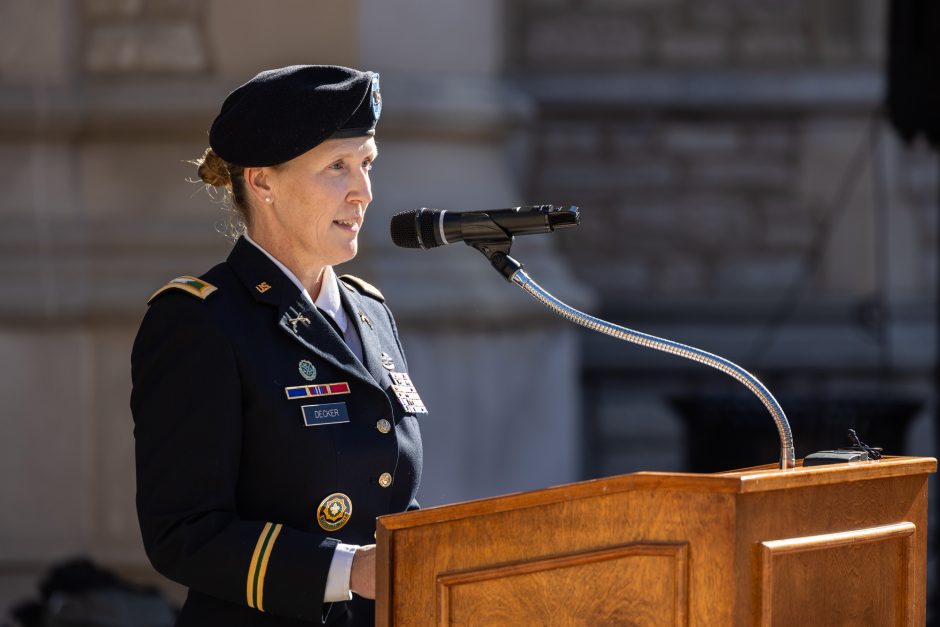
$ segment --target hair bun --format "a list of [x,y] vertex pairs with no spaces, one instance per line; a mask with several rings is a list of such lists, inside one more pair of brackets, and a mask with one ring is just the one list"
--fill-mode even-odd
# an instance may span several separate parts
[[203,156],[194,162],[198,167],[197,172],[200,179],[210,186],[232,188],[232,181],[229,169],[227,163],[213,151],[211,147],[207,148]]

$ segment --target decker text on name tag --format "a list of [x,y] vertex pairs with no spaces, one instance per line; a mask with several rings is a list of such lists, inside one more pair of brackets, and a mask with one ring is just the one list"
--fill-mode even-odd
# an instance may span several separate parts
[[316,426],[341,423],[348,423],[350,420],[345,402],[339,403],[308,405],[302,406],[302,410],[305,426]]

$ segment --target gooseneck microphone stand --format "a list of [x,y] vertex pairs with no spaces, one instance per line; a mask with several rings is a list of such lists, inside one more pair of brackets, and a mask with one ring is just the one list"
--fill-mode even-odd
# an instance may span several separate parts
[[562,302],[543,289],[523,269],[523,265],[508,255],[512,240],[511,236],[503,241],[469,244],[486,256],[494,267],[508,280],[519,287],[557,315],[586,328],[612,337],[688,359],[710,366],[736,379],[757,396],[770,413],[776,425],[780,440],[780,468],[785,470],[795,468],[795,451],[789,423],[781,406],[764,384],[749,372],[731,361],[703,350],[666,339],[643,333],[605,321],[582,312]]
[[396,245],[403,247],[428,249],[460,240],[480,251],[504,277],[561,317],[589,329],[615,338],[689,359],[712,367],[736,379],[757,396],[772,415],[780,437],[780,468],[785,470],[795,468],[795,453],[789,423],[780,405],[770,392],[755,376],[727,359],[696,348],[622,327],[588,315],[563,303],[541,288],[523,269],[522,264],[509,256],[514,234],[543,233],[580,224],[580,215],[577,207],[540,206],[521,209],[474,212],[462,215],[458,230],[452,233],[460,239],[447,238],[444,211],[425,208],[396,214],[391,221],[391,236]]

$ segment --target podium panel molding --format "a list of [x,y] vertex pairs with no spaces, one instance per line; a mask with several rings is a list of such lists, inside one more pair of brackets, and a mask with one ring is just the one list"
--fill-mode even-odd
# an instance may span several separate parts
[[766,541],[759,543],[758,585],[759,626],[806,624],[867,624],[873,616],[892,617],[886,624],[911,625],[915,604],[915,536],[917,529],[913,522],[905,522],[847,531]]
[[[535,616],[552,616],[555,624],[580,624],[588,617],[600,624],[625,624],[654,627],[668,625],[683,627],[688,624],[689,543],[636,543],[608,549],[582,552],[498,566],[441,574],[437,576],[438,599],[437,624],[442,627],[449,625],[524,625]],[[591,582],[590,589],[578,584]]]

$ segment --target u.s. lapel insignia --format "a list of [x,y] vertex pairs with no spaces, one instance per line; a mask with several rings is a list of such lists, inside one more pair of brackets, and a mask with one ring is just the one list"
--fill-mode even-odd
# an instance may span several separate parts
[[305,359],[299,362],[298,368],[301,375],[306,381],[312,381],[316,379],[317,371],[313,363]]
[[322,500],[317,510],[317,521],[319,526],[326,531],[335,531],[341,528],[347,523],[351,516],[352,512],[352,504],[350,498],[346,495],[342,493],[332,493]]
[[255,286],[255,288],[258,292],[263,294],[264,293],[271,289],[271,286],[266,282],[264,281],[259,284]]
[[428,413],[427,409],[415,388],[408,374],[403,372],[390,372],[390,376],[393,382],[392,390],[400,404],[407,413],[420,414],[424,414]]
[[386,369],[391,371],[395,369],[395,364],[390,355],[383,351],[380,356],[380,361],[382,366]]

